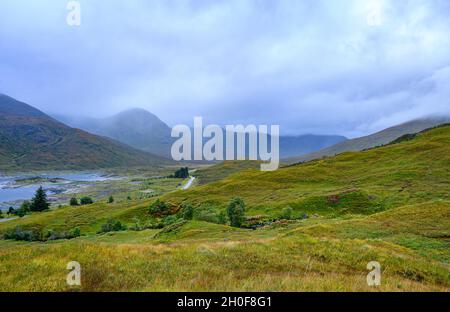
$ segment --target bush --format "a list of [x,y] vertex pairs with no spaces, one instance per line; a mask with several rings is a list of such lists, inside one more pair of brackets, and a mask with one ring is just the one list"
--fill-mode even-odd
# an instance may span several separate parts
[[114,201],[113,195],[112,197],[111,195],[108,199],[108,203],[113,203]]
[[80,204],[82,205],[86,205],[93,204],[94,202],[91,197],[82,197],[80,200]]
[[79,204],[77,198],[73,197],[70,199],[69,205],[70,203],[70,206],[78,206]]
[[17,214],[16,213],[16,211],[13,207],[9,207],[7,214],[10,215],[12,214],[13,215]]
[[184,179],[188,177],[189,177],[189,171],[188,167],[184,167],[179,169],[175,172],[174,176],[175,178],[179,178]]
[[8,230],[4,233],[3,238],[5,239],[9,239],[21,241],[43,241],[41,230],[37,229],[24,230],[22,227],[18,226],[13,229]]
[[0,218],[4,218],[2,210],[0,210]]
[[149,212],[152,214],[159,214],[167,212],[169,210],[169,206],[164,202],[159,199],[156,200],[156,201],[152,203],[149,207]]
[[77,227],[70,230],[71,231],[66,231],[58,232],[51,229],[47,231],[47,232],[44,236],[45,240],[51,240],[66,239],[70,239],[75,238],[81,236],[81,232],[79,228]]
[[281,219],[291,220],[292,219],[293,211],[292,207],[289,206],[284,208],[283,209],[281,213]]
[[103,224],[99,233],[105,233],[109,232],[122,231],[127,229],[125,225],[123,225],[120,221],[112,220],[114,219],[110,219],[104,224]]
[[193,218],[194,210],[192,205],[188,204],[184,204],[182,207],[182,218],[186,220],[192,220]]
[[166,217],[163,220],[163,225],[166,226],[170,225],[179,221],[181,219],[175,215],[170,215]]
[[9,211],[10,212],[20,217],[22,217],[30,213],[30,207],[31,205],[29,201],[24,201],[19,209],[15,210],[13,209],[11,210],[12,206]]
[[218,216],[218,223],[221,224],[227,224],[228,220],[228,219],[225,212],[223,211],[221,211]]
[[204,204],[195,209],[194,214],[194,218],[197,220],[204,221],[212,223],[219,223],[219,217],[218,215],[215,207],[209,204]]
[[244,202],[241,198],[237,197],[231,200],[227,208],[227,214],[230,221],[230,225],[234,227],[241,227],[245,217],[245,204]]

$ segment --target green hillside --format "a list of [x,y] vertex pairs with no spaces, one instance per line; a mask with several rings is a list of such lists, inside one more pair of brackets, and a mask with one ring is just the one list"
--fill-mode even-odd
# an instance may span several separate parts
[[[169,205],[168,215],[177,214],[182,203],[192,203],[194,207],[194,220],[179,220],[163,227],[132,230],[134,224],[153,224],[163,217],[148,210],[156,198],[111,204],[99,203],[78,207],[65,207],[15,220],[0,223],[0,234],[17,228],[40,231],[68,231],[78,226],[83,236],[74,239],[39,242],[22,242],[0,239],[0,290],[68,290],[65,280],[67,262],[75,260],[81,263],[83,272],[81,291],[117,290],[156,291],[171,290],[212,291],[216,290],[293,291],[450,291],[450,223],[450,126],[443,126],[419,134],[414,138],[367,151],[345,153],[339,156],[283,168],[274,172],[263,172],[241,163],[226,163],[198,171],[200,177],[206,184],[184,191],[168,192],[159,198]],[[213,215],[224,210],[233,196],[243,197],[247,207],[247,222],[266,222],[259,229],[235,228],[214,221]],[[366,284],[367,264],[371,261],[379,261],[382,267],[382,285],[374,288]],[[103,234],[97,233],[110,217],[128,226],[128,230]],[[293,208],[293,216],[288,221],[279,214],[288,206]]]

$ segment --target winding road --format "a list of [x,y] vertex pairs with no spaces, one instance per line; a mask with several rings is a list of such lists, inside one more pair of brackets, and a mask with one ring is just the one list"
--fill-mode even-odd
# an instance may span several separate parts
[[195,177],[190,177],[189,181],[182,187],[182,190],[186,190],[191,187],[192,184],[195,179]]

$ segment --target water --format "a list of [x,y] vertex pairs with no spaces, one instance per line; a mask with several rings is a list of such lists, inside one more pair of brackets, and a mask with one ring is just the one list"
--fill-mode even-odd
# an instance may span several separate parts
[[[48,192],[49,195],[55,194],[55,192],[62,192],[66,190],[68,184],[72,184],[78,182],[94,182],[111,180],[112,178],[101,173],[83,172],[72,172],[68,173],[62,172],[34,174],[22,174],[14,176],[0,176],[0,209],[6,209],[10,206],[17,206],[17,204],[12,204],[16,201],[28,200],[33,197],[37,189],[41,186],[45,189],[50,188]],[[34,184],[22,185],[16,183],[16,180],[33,178],[34,177],[38,177],[52,179],[60,179],[64,180],[56,183],[43,182]]]

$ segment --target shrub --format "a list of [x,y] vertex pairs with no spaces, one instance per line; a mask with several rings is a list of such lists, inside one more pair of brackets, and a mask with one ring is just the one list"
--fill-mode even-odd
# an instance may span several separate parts
[[194,214],[194,218],[197,220],[209,222],[214,223],[219,223],[219,220],[217,212],[215,207],[209,204],[204,204],[195,209]]
[[70,206],[78,206],[79,204],[77,198],[73,197],[70,199],[69,205],[70,203]]
[[80,200],[80,204],[82,205],[86,205],[93,204],[94,202],[91,197],[82,197]]
[[52,230],[53,229],[48,230],[44,236],[45,240],[51,240],[66,239],[70,239],[75,238],[81,236],[81,232],[79,228],[77,227],[68,231],[64,231],[60,232]]
[[284,208],[283,209],[281,213],[281,219],[291,220],[292,219],[293,211],[292,207],[288,206]]
[[149,212],[152,214],[160,214],[168,211],[169,209],[168,205],[164,202],[159,199],[156,200],[156,201],[152,203],[149,207]]
[[174,176],[175,178],[179,178],[184,179],[188,177],[189,177],[189,171],[188,167],[184,167],[179,169],[175,172]]
[[241,227],[245,217],[245,204],[244,202],[241,198],[237,197],[231,200],[227,208],[227,214],[230,221],[230,225],[234,227]]
[[193,218],[194,210],[192,205],[188,204],[184,204],[182,208],[182,215],[183,219],[188,220],[192,220]]
[[113,203],[114,201],[113,195],[112,197],[111,195],[108,199],[108,203]]
[[163,225],[166,226],[170,225],[179,221],[181,219],[175,215],[168,215],[170,216],[166,216],[163,220]]
[[41,241],[43,240],[41,231],[38,229],[34,229],[24,230],[22,227],[18,226],[13,229],[8,230],[4,233],[3,238],[5,239],[9,239],[21,241]]
[[122,231],[127,229],[125,225],[123,225],[120,221],[112,220],[114,219],[110,219],[104,224],[103,224],[99,233],[104,233],[118,231]]
[[0,210],[0,218],[4,218],[2,210]]
[[9,207],[7,214],[9,215],[14,214],[12,215],[16,214],[16,210],[12,207]]
[[218,223],[221,224],[226,224],[228,221],[228,219],[225,212],[223,211],[221,211],[218,216]]
[[12,209],[12,213],[20,217],[22,217],[30,213],[30,206],[31,206],[29,201],[24,201],[19,209],[16,210]]

